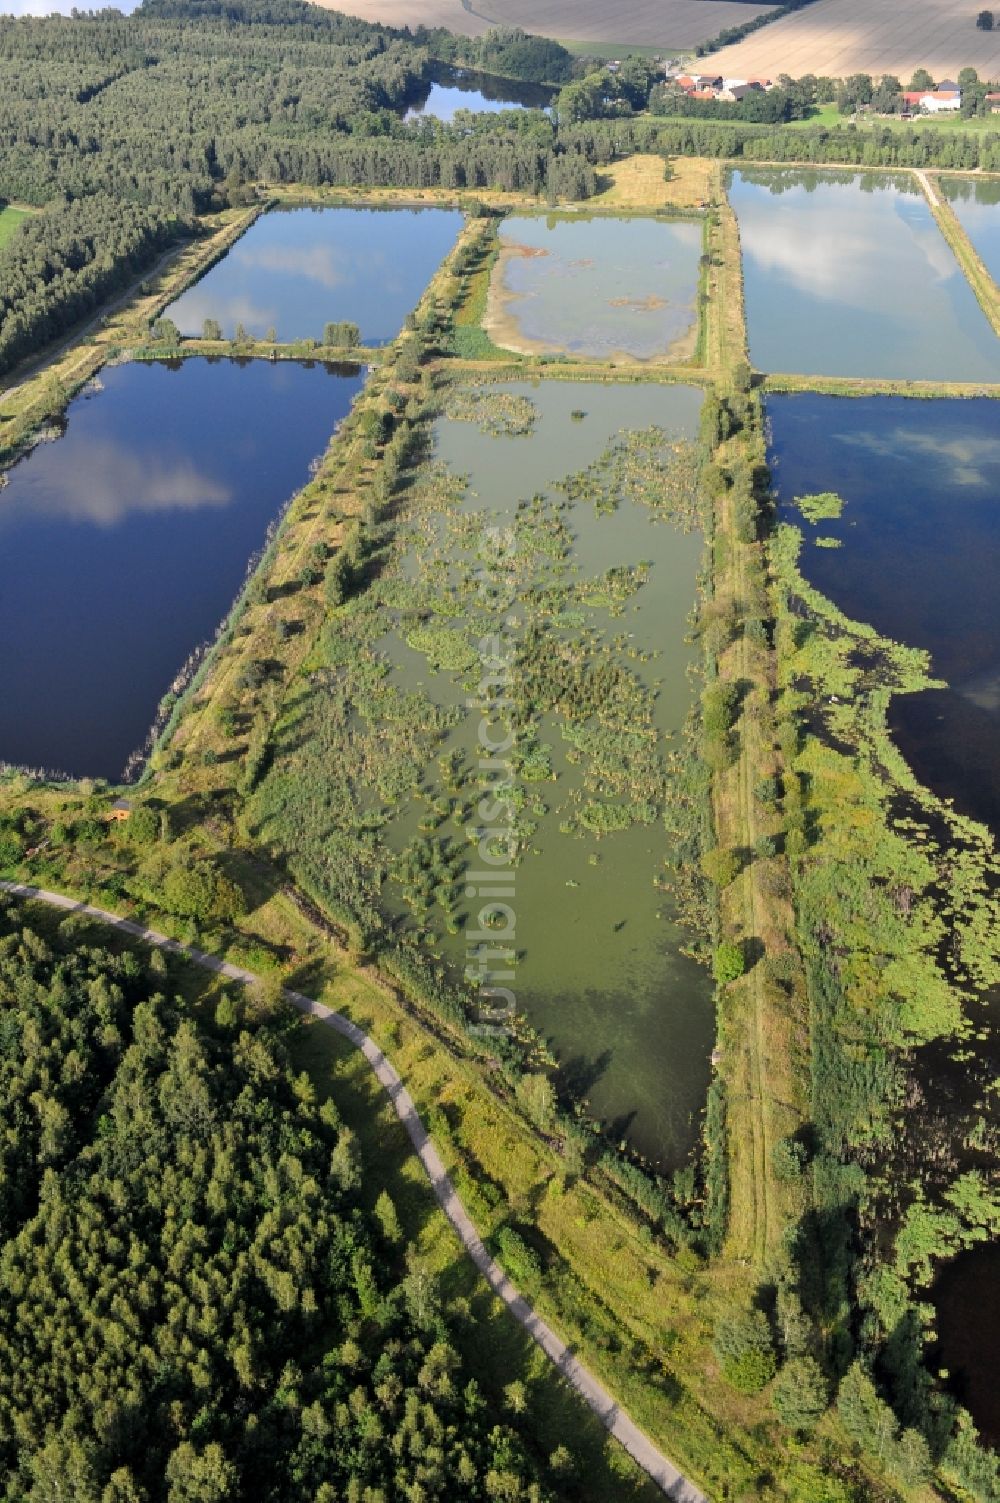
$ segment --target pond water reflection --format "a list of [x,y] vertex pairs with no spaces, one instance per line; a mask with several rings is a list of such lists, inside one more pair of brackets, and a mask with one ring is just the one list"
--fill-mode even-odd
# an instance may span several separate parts
[[394,339],[442,260],[451,249],[463,221],[460,213],[446,209],[302,209],[273,211],[260,217],[219,263],[166,310],[185,337],[200,336],[205,318],[217,319],[225,337],[231,337],[240,323],[249,334],[262,339],[271,327],[279,340],[322,339],[326,322],[351,321],[359,325],[363,344],[381,345]]
[[995,382],[1000,380],[1000,344],[932,216],[928,203],[911,181],[872,174],[841,176],[801,170],[762,169],[733,172],[729,195],[740,225],[750,355],[754,366],[762,371],[883,378]]
[[104,371],[100,390],[72,402],[61,439],[40,445],[12,469],[0,494],[0,545],[6,566],[0,603],[0,761],[116,780],[152,723],[159,700],[194,647],[211,637],[245,578],[247,565],[291,494],[307,480],[309,461],[320,453],[362,383],[360,371],[283,363],[187,360],[178,368],[137,363]]

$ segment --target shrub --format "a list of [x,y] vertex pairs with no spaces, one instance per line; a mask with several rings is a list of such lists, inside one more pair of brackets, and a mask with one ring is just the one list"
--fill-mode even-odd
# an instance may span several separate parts
[[779,1140],[772,1149],[772,1165],[776,1178],[785,1182],[792,1182],[800,1179],[805,1168],[807,1160],[807,1153],[802,1141],[790,1137]]
[[732,682],[715,681],[706,688],[703,698],[703,720],[705,736],[711,742],[723,741],[728,735],[734,723],[739,701],[739,693],[738,686]]
[[499,1258],[504,1267],[515,1280],[526,1283],[538,1283],[542,1274],[541,1264],[537,1254],[514,1228],[505,1226],[500,1228],[496,1236],[496,1244]]
[[739,874],[742,868],[742,861],[736,850],[731,848],[716,847],[702,854],[701,863],[703,874],[717,887],[723,888],[729,885]]
[[754,798],[766,808],[772,808],[776,806],[780,797],[780,786],[779,781],[774,775],[759,779],[756,783],[753,790]]
[[730,1312],[722,1316],[716,1327],[713,1349],[727,1381],[740,1392],[750,1394],[759,1393],[775,1374],[776,1364],[772,1334],[766,1315],[758,1308],[742,1311]]
[[725,985],[741,977],[745,972],[745,957],[743,947],[739,942],[723,941],[716,949],[713,959],[713,976],[720,985]]
[[240,888],[205,861],[189,864],[179,864],[169,869],[163,882],[162,899],[167,910],[179,916],[202,920],[210,919],[232,920],[246,911],[245,898]]

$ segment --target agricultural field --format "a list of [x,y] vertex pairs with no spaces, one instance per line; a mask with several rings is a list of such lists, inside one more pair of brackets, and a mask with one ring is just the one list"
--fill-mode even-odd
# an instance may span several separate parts
[[731,76],[824,75],[843,78],[858,72],[876,76],[888,73],[906,82],[918,67],[926,68],[934,78],[956,78],[961,67],[974,66],[982,79],[993,79],[1000,75],[1000,31],[979,31],[975,24],[977,7],[954,0],[915,0],[903,7],[891,0],[819,0],[712,56],[713,70]]
[[495,26],[519,26],[532,33],[583,43],[607,44],[623,50],[633,46],[660,48],[673,51],[686,50],[775,7],[732,0],[619,0],[611,6],[596,0],[350,0],[345,4],[327,5],[373,22],[397,26],[443,27],[461,35],[478,36]]

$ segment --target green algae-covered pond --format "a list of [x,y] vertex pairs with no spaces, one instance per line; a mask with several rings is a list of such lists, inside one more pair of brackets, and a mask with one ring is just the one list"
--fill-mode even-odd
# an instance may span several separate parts
[[562,353],[591,359],[625,358],[641,361],[691,358],[697,335],[697,290],[704,231],[700,222],[623,217],[590,219],[529,215],[506,219],[500,229],[500,255],[492,277],[485,327],[496,344],[531,354]]
[[[501,986],[555,1055],[566,1087],[616,1134],[663,1167],[679,1166],[695,1141],[710,1073],[714,1022],[708,973],[684,952],[695,937],[679,925],[667,867],[696,654],[687,638],[704,544],[696,523],[694,447],[701,397],[693,388],[547,382],[455,389],[435,429],[435,447],[379,560],[377,581],[333,614],[322,669],[294,708],[255,813],[262,836],[295,831],[302,878],[334,908],[370,903],[439,959],[442,974],[477,985],[483,945],[503,954],[487,981]],[[483,907],[494,899],[506,909],[501,931],[484,928]],[[484,710],[484,680],[492,673],[501,703]]]

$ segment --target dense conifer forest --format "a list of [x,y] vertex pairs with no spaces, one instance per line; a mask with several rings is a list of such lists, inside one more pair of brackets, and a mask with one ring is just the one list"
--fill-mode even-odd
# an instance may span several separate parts
[[547,1498],[514,1432],[496,1423],[455,1349],[433,1278],[403,1252],[396,1210],[384,1194],[373,1213],[363,1210],[358,1187],[371,1172],[331,1103],[317,1105],[311,1083],[291,1070],[276,1015],[265,994],[185,1000],[162,957],[111,952],[70,918],[45,934],[6,904],[0,914],[0,1364],[0,1472],[4,1497],[82,1503],[205,1503],[224,1498],[332,1503],[341,1499],[496,1497],[542,1501]]

